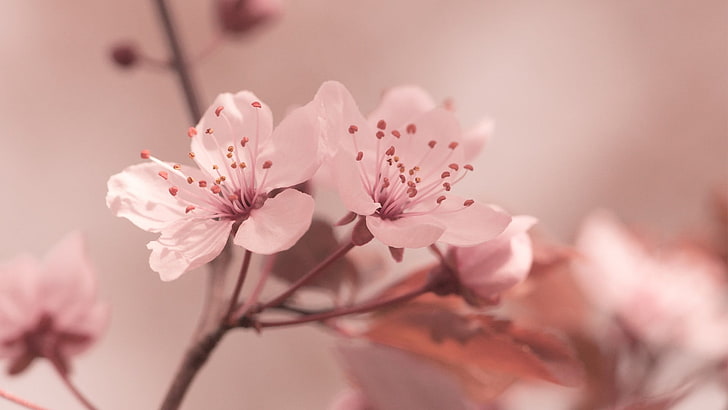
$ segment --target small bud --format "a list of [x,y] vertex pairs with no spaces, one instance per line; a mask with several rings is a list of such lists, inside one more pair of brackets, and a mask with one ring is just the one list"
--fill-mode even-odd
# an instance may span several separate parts
[[121,43],[116,45],[111,48],[111,56],[113,61],[119,66],[123,68],[129,68],[133,66],[137,63],[139,55],[135,46],[129,43]]
[[218,21],[223,32],[230,34],[243,34],[260,25],[276,18],[282,13],[282,8],[278,0],[216,0],[216,5]]

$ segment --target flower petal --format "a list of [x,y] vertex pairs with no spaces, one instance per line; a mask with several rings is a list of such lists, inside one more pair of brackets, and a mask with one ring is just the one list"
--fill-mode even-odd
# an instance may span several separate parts
[[426,112],[435,108],[436,104],[432,98],[426,91],[419,87],[415,86],[399,86],[389,89],[384,93],[380,102],[376,109],[369,114],[368,118],[371,125],[375,126],[379,120],[386,120],[389,129],[397,129],[402,132],[408,123]]
[[462,137],[463,149],[465,156],[465,161],[472,161],[477,157],[491,138],[494,130],[494,121],[489,118],[485,118],[471,128],[465,131]]
[[120,173],[112,176],[107,183],[108,191],[106,198],[106,203],[114,215],[126,218],[143,230],[154,232],[158,232],[171,221],[179,219],[184,215],[184,207],[180,206],[176,198],[170,195],[168,190],[170,185],[157,175],[161,167],[155,163],[149,162],[130,166]]
[[384,220],[376,216],[367,216],[366,221],[367,225],[374,237],[386,245],[397,248],[419,248],[429,246],[438,240],[445,230],[445,226],[433,218],[426,216],[405,217],[395,220]]
[[256,253],[263,254],[271,254],[291,248],[308,229],[311,223],[314,207],[314,201],[312,197],[293,189],[286,189],[273,198],[268,199],[261,208],[253,210],[248,219],[241,224],[234,239],[234,243]]
[[160,274],[160,278],[164,281],[170,281],[176,279],[184,273],[201,266],[219,256],[226,243],[234,221],[217,221],[210,219],[199,220],[201,219],[188,218],[164,228],[159,239],[148,243],[147,248],[153,251],[150,256],[150,265],[152,269]]
[[[347,89],[340,83],[333,81],[329,81],[322,84],[314,98],[319,110],[320,116],[325,123],[322,129],[322,140],[329,148],[328,153],[332,158],[341,145],[347,147],[353,152],[352,136],[349,132],[349,126],[354,125],[360,129],[358,133],[363,133],[369,127],[366,120],[360,111],[355,101]],[[365,140],[374,139],[372,138],[366,138]]]
[[275,129],[272,135],[260,152],[260,158],[256,161],[259,168],[267,161],[273,163],[267,171],[260,168],[257,172],[268,172],[265,181],[265,185],[261,187],[261,191],[268,192],[272,189],[292,186],[310,179],[318,168],[327,149],[321,139],[322,122],[316,101],[311,102],[291,112]]
[[381,206],[374,201],[364,185],[363,178],[365,178],[360,171],[356,161],[348,151],[342,150],[337,153],[334,163],[335,169],[335,178],[339,195],[347,209],[359,215],[371,215]]
[[[268,106],[259,101],[256,95],[248,91],[242,91],[235,94],[225,93],[218,95],[213,104],[209,107],[196,127],[197,134],[191,139],[191,151],[195,153],[194,159],[201,169],[208,173],[212,173],[213,165],[217,165],[221,170],[228,169],[228,164],[233,161],[227,158],[228,147],[232,146],[238,162],[246,162],[247,166],[252,166],[254,159],[258,157],[258,147],[262,147],[272,134],[273,128],[273,121],[272,114]],[[244,147],[240,146],[242,138],[249,138]],[[252,106],[256,102],[259,108]],[[218,111],[219,107],[223,107],[222,111]]]
[[464,200],[453,195],[449,195],[443,203],[438,212],[433,213],[433,217],[440,221],[446,228],[439,241],[457,246],[472,246],[492,239],[504,231],[511,221],[511,217],[507,214],[477,201],[459,210],[455,209],[462,206]]

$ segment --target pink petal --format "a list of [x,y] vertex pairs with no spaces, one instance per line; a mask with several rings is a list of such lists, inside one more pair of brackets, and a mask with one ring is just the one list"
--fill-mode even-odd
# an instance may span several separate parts
[[[415,134],[403,133],[397,145],[398,153],[404,161],[410,163],[426,156],[427,160],[423,163],[415,163],[411,165],[421,165],[422,173],[426,175],[430,172],[436,172],[438,176],[441,171],[445,169],[449,163],[457,163],[463,166],[463,148],[453,150],[447,147],[452,143],[461,144],[461,129],[458,121],[453,113],[441,108],[435,108],[414,119],[413,123],[416,127]],[[435,141],[436,145],[433,150],[428,144],[429,141]]]
[[454,195],[448,195],[439,212],[433,213],[433,217],[442,223],[446,228],[439,241],[456,246],[472,246],[492,239],[504,231],[511,221],[511,217],[507,214],[477,201],[459,211],[448,212],[454,208],[460,208],[464,202],[463,198],[459,198]]
[[[262,191],[266,192],[274,188],[289,187],[305,181],[311,178],[318,168],[327,150],[321,138],[322,129],[317,102],[313,101],[302,107],[298,108],[291,112],[275,129],[271,137],[262,149],[257,163],[259,167],[268,160],[273,164],[269,169]],[[259,172],[267,172],[260,168]]]
[[487,118],[482,120],[473,127],[465,131],[462,137],[463,149],[465,156],[465,161],[472,161],[479,155],[486,143],[488,143],[492,136],[494,128],[494,123],[492,119]]
[[[213,165],[217,165],[221,169],[226,169],[231,160],[226,157],[227,147],[232,146],[236,151],[239,160],[251,164],[251,158],[257,157],[257,147],[262,147],[272,134],[273,128],[273,118],[270,109],[264,104],[252,93],[248,91],[242,91],[235,94],[225,93],[218,95],[213,104],[209,107],[196,127],[197,134],[191,138],[191,151],[195,153],[194,160],[204,172],[211,173]],[[245,149],[240,145],[243,138],[249,138]],[[223,107],[219,117],[216,113],[219,107]],[[260,108],[252,106],[257,102]],[[208,134],[208,129],[213,134]]]
[[429,246],[438,240],[446,229],[444,225],[439,223],[433,218],[426,216],[405,217],[395,220],[384,220],[376,216],[367,216],[366,221],[367,225],[374,237],[386,245],[397,248],[419,248]]
[[150,265],[153,270],[159,273],[162,281],[170,281],[176,279],[184,273],[208,263],[220,254],[226,243],[234,221],[223,221],[191,219],[182,219],[177,223],[164,228],[159,239],[148,243],[147,248],[153,251],[150,256]]
[[[330,156],[334,155],[340,146],[351,146],[351,142],[352,136],[349,132],[349,126],[354,125],[359,128],[359,133],[365,133],[365,128],[368,128],[367,121],[361,113],[355,101],[347,89],[340,83],[333,81],[329,81],[322,84],[314,98],[319,110],[320,118],[325,122],[322,131],[322,140],[325,145],[329,147],[328,152]],[[374,138],[366,138],[366,140],[370,140]]]
[[234,243],[256,253],[263,254],[271,254],[291,248],[308,229],[311,223],[314,207],[314,202],[313,198],[294,189],[286,189],[273,198],[268,199],[261,208],[253,210],[249,218],[241,224],[234,239]]
[[374,127],[379,120],[384,120],[388,123],[388,128],[404,131],[406,125],[426,112],[435,108],[436,104],[430,95],[420,87],[412,86],[399,86],[390,89],[384,93],[378,106],[368,117],[370,124]]
[[106,203],[114,215],[126,218],[143,230],[154,232],[158,232],[171,221],[177,220],[184,216],[184,207],[179,204],[177,199],[169,194],[170,184],[157,175],[162,168],[155,163],[147,162],[128,167],[123,171],[111,177],[107,183],[108,191],[106,198]]
[[335,178],[339,195],[347,209],[359,215],[371,215],[381,206],[374,201],[364,185],[359,165],[348,151],[343,150],[336,154],[334,164]]
[[484,299],[507,289],[524,280],[529,273],[533,258],[533,251],[530,237],[527,232],[536,222],[535,218],[528,216],[515,216],[506,230],[494,239],[472,247],[459,247],[454,250],[456,257],[459,277],[462,284]]

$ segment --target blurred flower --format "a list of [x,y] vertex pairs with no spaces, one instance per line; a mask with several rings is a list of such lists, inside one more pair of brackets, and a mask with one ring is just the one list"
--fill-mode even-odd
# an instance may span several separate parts
[[500,293],[514,286],[524,280],[530,271],[533,260],[533,253],[532,244],[528,231],[538,220],[529,216],[515,216],[506,230],[493,239],[472,247],[450,247],[448,256],[453,259],[462,294],[470,303],[477,304],[492,301]]
[[577,247],[584,257],[576,266],[576,272],[583,287],[597,306],[615,315],[631,334],[644,342],[656,347],[673,347],[709,357],[719,357],[728,353],[728,300],[726,296],[725,267],[719,259],[693,248],[675,247],[659,250],[642,242],[618,222],[611,214],[600,212],[590,216],[584,224],[577,241]]
[[365,120],[348,91],[340,83],[328,82],[323,85],[318,93],[329,120],[326,138],[336,149],[334,165],[338,191],[346,207],[356,214],[366,216],[366,225],[375,237],[388,246],[396,248],[415,248],[427,246],[438,241],[460,246],[474,245],[492,239],[503,231],[510,222],[509,216],[486,205],[451,193],[452,188],[474,169],[472,165],[465,163],[459,124],[452,113],[442,108],[433,108],[432,99],[422,90],[415,87],[400,87],[389,90],[384,96],[378,108]]
[[235,235],[234,243],[256,253],[270,254],[291,248],[309,228],[315,203],[310,196],[294,189],[283,189],[300,183],[311,177],[319,166],[318,145],[319,132],[314,102],[292,112],[274,130],[271,111],[250,92],[244,91],[234,94],[220,94],[196,127],[190,128],[191,148],[190,156],[200,169],[163,162],[143,151],[141,156],[152,161],[134,165],[111,177],[108,183],[107,204],[114,214],[126,218],[144,230],[161,233],[161,238],[146,245],[151,249],[150,266],[165,280],[171,280],[214,259],[223,249],[231,232]]
[[87,349],[101,334],[108,322],[108,307],[97,300],[95,273],[84,251],[82,234],[76,232],[68,235],[51,249],[42,262],[26,254],[0,265],[0,358],[9,359],[8,373],[17,374],[26,369],[36,357],[49,359],[57,369],[65,374],[69,371],[69,358]]
[[223,31],[228,33],[237,34],[245,33],[260,25],[278,17],[282,14],[282,6],[278,0],[216,0],[215,2],[218,20]]

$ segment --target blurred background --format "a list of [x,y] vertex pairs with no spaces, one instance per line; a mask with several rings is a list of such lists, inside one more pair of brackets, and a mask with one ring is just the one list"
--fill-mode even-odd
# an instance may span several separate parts
[[[716,190],[726,190],[728,171],[728,1],[717,0],[690,3],[676,0],[647,0],[631,2],[441,0],[361,1],[339,0],[285,1],[281,19],[240,38],[228,40],[215,52],[195,61],[193,74],[200,86],[202,105],[206,107],[218,92],[250,89],[271,106],[279,120],[290,105],[307,103],[323,80],[336,79],[347,85],[365,113],[374,107],[383,89],[400,84],[420,84],[439,100],[451,98],[465,127],[486,115],[496,119],[496,134],[476,164],[480,171],[463,181],[463,189],[514,212],[538,216],[541,230],[563,240],[570,240],[583,216],[596,207],[613,208],[624,220],[664,234],[702,231],[710,220],[710,195]],[[158,406],[194,328],[205,280],[203,272],[191,272],[175,282],[164,283],[148,268],[146,243],[155,237],[110,214],[104,203],[107,178],[138,161],[139,150],[147,148],[163,159],[184,161],[189,150],[186,130],[191,124],[174,74],[151,68],[119,69],[109,58],[111,46],[122,40],[133,41],[146,54],[164,59],[168,51],[152,0],[92,1],[4,0],[0,5],[0,181],[0,260],[26,251],[40,256],[67,232],[79,228],[87,234],[91,256],[99,270],[102,297],[112,304],[112,325],[99,344],[77,360],[73,379],[102,409],[144,409]],[[193,385],[185,403],[187,409],[219,408],[323,409],[346,383],[332,352],[333,337],[314,327],[270,330],[262,337],[251,332],[230,333]],[[47,363],[39,362],[19,378],[0,375],[0,387],[53,408],[79,408]],[[218,32],[213,0],[169,1],[190,57],[204,51]]]

